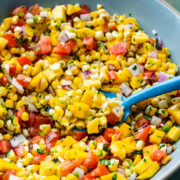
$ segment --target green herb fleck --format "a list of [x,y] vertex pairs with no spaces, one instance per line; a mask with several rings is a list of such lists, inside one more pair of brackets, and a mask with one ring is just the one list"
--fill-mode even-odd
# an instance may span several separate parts
[[37,149],[37,151],[39,154],[43,154],[44,152],[44,150],[42,149]]

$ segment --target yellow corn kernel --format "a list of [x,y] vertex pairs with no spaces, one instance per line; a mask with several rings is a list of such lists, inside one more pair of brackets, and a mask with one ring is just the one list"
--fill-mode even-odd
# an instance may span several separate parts
[[17,110],[28,103],[24,102],[26,101],[21,100],[17,102],[19,103],[16,104],[16,108]]
[[24,121],[28,121],[29,119],[29,114],[27,112],[23,112],[21,116],[21,119]]
[[14,103],[13,100],[7,99],[5,103],[5,106],[8,108],[13,108],[14,107]]
[[4,134],[6,135],[3,135],[3,138],[6,140],[11,140],[12,136],[13,135],[8,134]]
[[3,128],[4,125],[4,121],[2,120],[0,120],[0,128]]
[[168,162],[172,160],[172,157],[169,155],[167,155],[162,161],[163,166],[164,165],[168,163]]
[[150,105],[146,108],[145,112],[147,116],[148,115],[152,117],[154,114],[155,116],[156,111],[157,113],[157,108],[154,107]]
[[2,97],[6,96],[7,92],[6,88],[1,86],[0,89],[0,97]]

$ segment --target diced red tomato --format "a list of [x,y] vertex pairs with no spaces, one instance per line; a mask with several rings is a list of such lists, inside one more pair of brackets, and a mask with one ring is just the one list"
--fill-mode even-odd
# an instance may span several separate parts
[[55,47],[54,51],[56,54],[65,55],[70,55],[70,54],[75,46],[76,45],[75,41],[71,40],[69,41],[65,44],[65,45],[61,43],[60,43]]
[[162,139],[162,143],[171,143],[173,141],[166,135],[164,135]]
[[153,46],[155,42],[155,40],[151,38],[151,39],[148,40],[150,44],[151,43]]
[[140,139],[144,141],[146,141],[147,138],[150,130],[151,128],[149,125],[148,126],[144,128],[144,129],[140,131],[135,135],[135,139]]
[[8,39],[8,44],[7,44],[9,48],[17,47],[18,45],[18,43],[16,37],[12,34],[6,34],[3,36],[7,41]]
[[0,83],[2,86],[6,86],[6,85],[8,81],[8,76],[4,75],[0,78]]
[[128,43],[126,42],[119,42],[121,43],[117,43],[110,47],[110,53],[114,55],[125,55],[123,54],[127,53],[128,49]]
[[89,174],[88,174],[84,176],[83,176],[82,180],[94,180],[97,179],[93,176]]
[[60,164],[60,172],[62,176],[66,176],[72,172],[75,167],[79,167],[83,161],[84,160],[80,159],[78,160],[67,160]]
[[107,122],[112,125],[114,125],[118,123],[119,121],[119,117],[117,117],[112,111],[107,117]]
[[108,23],[105,23],[103,26],[103,32],[110,32],[112,30],[116,30],[117,29],[116,25],[110,27],[109,28]]
[[9,74],[10,76],[14,76],[16,73],[16,65],[14,64],[10,64],[9,67]]
[[136,123],[136,127],[139,128],[147,124],[150,124],[150,121],[149,120],[145,118],[143,118],[139,119]]
[[111,128],[106,128],[106,130],[104,132],[104,136],[106,140],[110,142],[112,139],[112,137],[115,132],[115,130]]
[[60,138],[60,134],[57,132],[53,132],[51,133],[50,133],[47,135],[45,141],[47,150],[48,152],[51,148],[52,147],[56,144],[57,140]]
[[40,129],[38,128],[31,127],[30,130],[30,137],[40,136],[39,135]]
[[52,50],[50,38],[49,36],[42,36],[40,40],[40,47],[41,51],[40,49],[41,53],[42,54],[47,54],[52,52]]
[[18,111],[16,113],[16,115],[18,119],[20,125],[22,125],[22,121],[21,117],[23,113],[24,111],[25,113],[25,109],[23,108],[22,108],[18,109]]
[[77,131],[75,131],[76,140],[79,141],[81,140],[88,135],[87,132]]
[[26,77],[26,76],[22,74],[18,74],[17,79],[16,77],[17,82],[21,84],[23,87],[27,87],[29,83],[31,80],[31,78],[30,77]]
[[46,154],[39,154],[39,153],[35,155],[33,160],[32,164],[40,164],[40,162],[45,160],[46,156]]
[[9,180],[9,176],[12,175],[16,175],[16,170],[7,170],[2,177],[1,180]]
[[20,6],[16,8],[12,11],[11,12],[12,15],[17,15],[21,17],[23,17],[25,14],[27,10],[28,9],[24,6]]
[[35,136],[31,139],[30,140],[31,143],[35,144],[39,144],[39,143],[42,138],[42,137],[38,135],[36,136]]
[[154,72],[150,71],[145,71],[143,74],[143,79],[146,80],[150,79],[152,76]]
[[93,151],[90,151],[87,156],[87,158],[84,163],[83,165],[86,167],[88,167],[88,169],[92,169],[96,168],[96,167],[98,163],[98,158]]
[[32,62],[30,61],[28,57],[24,56],[25,57],[21,57],[17,59],[17,60],[21,66],[28,65],[32,64]]
[[109,71],[108,70],[107,75],[110,80],[112,80],[118,79],[117,73],[116,72],[112,70],[113,71]]
[[177,90],[177,92],[176,97],[180,97],[180,90]]
[[101,142],[105,144],[109,144],[109,143],[105,138],[105,137],[101,135],[99,136],[95,139],[95,141],[96,143]]
[[81,9],[80,14],[86,14],[90,13],[89,8],[85,3],[84,5],[82,5]]
[[14,150],[15,154],[20,157],[22,158],[24,153],[24,146],[22,145],[20,145],[14,148]]
[[34,15],[39,15],[40,13],[40,6],[38,4],[34,4],[36,5],[31,6],[28,11]]
[[167,155],[164,151],[157,149],[159,150],[157,150],[151,154],[150,158],[154,161],[156,161],[160,163]]
[[97,48],[97,44],[94,38],[92,37],[86,37],[88,36],[84,37],[83,42],[84,46],[85,44],[86,49],[91,50],[96,49]]
[[123,132],[121,132],[117,130],[115,130],[111,128],[106,128],[105,133],[104,131],[104,136],[107,141],[111,142],[113,134],[115,136],[115,140],[119,140],[122,133]]
[[11,149],[11,145],[9,141],[7,140],[0,140],[0,152],[2,153],[6,153],[10,151]]
[[42,114],[30,112],[29,115],[29,119],[28,124],[29,122],[30,127],[39,128],[40,125],[45,124],[52,124],[52,120],[47,116],[43,116]]
[[90,175],[95,177],[99,177],[110,173],[110,172],[107,167],[103,164],[101,166],[100,164],[97,168],[90,172]]

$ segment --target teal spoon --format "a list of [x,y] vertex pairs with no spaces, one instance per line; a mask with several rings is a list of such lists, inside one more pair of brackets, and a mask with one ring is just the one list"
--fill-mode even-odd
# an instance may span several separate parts
[[[130,113],[130,110],[131,106],[139,102],[156,96],[170,92],[180,89],[180,76],[179,76],[172,78],[168,80],[164,81],[154,85],[154,86],[149,87],[137,92],[126,98],[123,95],[121,100],[123,101],[122,105],[124,106],[124,112],[123,119],[118,123],[115,126],[120,124],[124,122],[126,120]],[[116,93],[102,91],[102,92],[106,97],[107,98],[113,98],[117,97],[116,94]],[[75,128],[72,130],[87,132],[87,130],[85,129],[81,129]],[[108,127],[114,127],[109,125],[108,125]]]

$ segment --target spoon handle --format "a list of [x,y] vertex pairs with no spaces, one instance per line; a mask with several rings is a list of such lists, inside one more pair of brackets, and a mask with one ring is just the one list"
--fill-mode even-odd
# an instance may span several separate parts
[[172,78],[163,82],[157,84],[148,88],[146,88],[138,92],[133,94],[126,99],[123,103],[124,106],[127,107],[131,107],[132,105],[144,100],[166,93],[180,89],[180,76],[179,76]]

